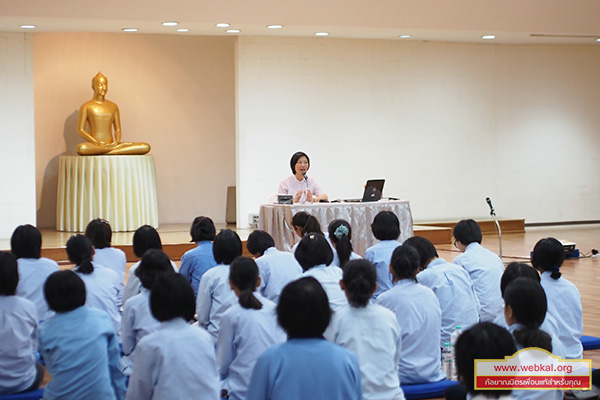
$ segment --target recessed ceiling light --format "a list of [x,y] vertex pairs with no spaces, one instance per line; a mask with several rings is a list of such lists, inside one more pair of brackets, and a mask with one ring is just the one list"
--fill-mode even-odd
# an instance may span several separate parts
[[408,39],[412,37],[411,35],[400,35],[399,38],[404,39]]
[[181,28],[176,30],[178,31],[176,32],[189,32],[189,29],[185,28]]
[[167,21],[162,23],[163,26],[177,26],[178,24],[178,22],[172,21]]
[[484,35],[480,37],[482,38],[480,39],[487,40],[492,40],[496,38],[495,35]]
[[136,32],[139,30],[136,28],[123,28],[122,30],[125,32]]
[[230,26],[230,24],[228,23],[218,23],[217,22],[216,27],[222,28],[226,28]]
[[36,27],[36,25],[20,25],[20,28],[25,29],[35,29]]
[[239,33],[242,31],[238,29],[230,29],[225,31],[228,33]]
[[279,29],[283,28],[283,25],[273,24],[275,25],[268,25],[267,28],[270,29]]
[[318,36],[327,36],[330,34],[326,32],[318,32],[313,35]]

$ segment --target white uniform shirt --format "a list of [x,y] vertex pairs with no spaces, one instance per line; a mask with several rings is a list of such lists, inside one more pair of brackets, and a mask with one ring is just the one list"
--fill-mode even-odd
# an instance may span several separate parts
[[151,312],[149,303],[150,291],[142,288],[142,292],[132,298],[124,307],[121,324],[121,341],[124,355],[130,355],[134,351],[137,344],[143,337],[157,330],[160,324],[154,317]]
[[372,297],[376,298],[382,293],[390,289],[393,285],[391,275],[389,271],[389,266],[391,262],[391,257],[394,250],[401,245],[401,242],[394,240],[383,240],[367,249],[365,252],[365,259],[371,262],[375,266],[377,274],[377,288]]
[[343,347],[355,354],[359,361],[363,394],[364,400],[404,400],[404,395],[400,387],[399,376],[399,365],[401,350],[401,331],[396,320],[396,316],[389,310],[376,304],[367,304],[367,307],[353,307],[349,305],[340,308],[333,314],[331,322],[324,335],[326,339]]
[[472,242],[466,247],[465,252],[459,255],[454,259],[453,263],[461,266],[468,272],[470,276],[481,307],[480,318],[482,322],[489,321],[493,321],[497,315],[503,312],[503,302],[500,289],[500,283],[504,268],[502,261],[496,254],[485,248],[476,242]]
[[219,264],[203,274],[199,287],[196,304],[196,312],[199,325],[206,329],[211,335],[216,343],[222,315],[232,306],[237,303],[237,298],[235,294],[231,289],[229,285],[229,265]]
[[238,304],[234,305],[225,312],[222,318],[217,343],[217,362],[221,380],[221,387],[229,391],[229,400],[242,400],[246,398],[246,394],[253,368],[259,356],[268,348],[273,345],[285,342],[287,337],[285,333],[279,326],[277,322],[276,307],[274,303],[255,292],[256,298],[264,305],[260,310],[244,308]]
[[347,305],[348,303],[347,299],[344,293],[341,289],[339,282],[342,278],[343,274],[342,270],[338,267],[332,265],[328,266],[322,264],[313,267],[303,273],[301,277],[308,276],[312,276],[321,284],[328,297],[330,306],[333,311],[335,311],[341,307]]
[[[281,180],[278,191],[278,194],[287,194],[295,196],[297,192],[301,190],[303,191],[307,188],[311,191],[312,195],[316,197],[325,194],[321,188],[315,180],[310,177],[305,184],[304,180],[299,180],[293,175]],[[304,193],[303,193],[298,203],[302,203],[306,202],[306,197]]]
[[0,296],[0,394],[12,394],[26,389],[32,385],[36,377],[35,355],[37,350],[37,333],[38,319],[35,305],[29,300],[16,296]]
[[[331,264],[329,265],[338,266],[339,268],[340,264],[339,266],[340,263],[338,254],[335,248],[333,248],[333,260]],[[349,259],[349,261],[362,259],[362,257],[356,253],[355,252],[351,252]]]
[[219,383],[213,342],[207,332],[200,328],[189,325],[181,317],[168,321],[162,322],[158,330],[144,337],[139,343],[134,356],[132,373],[126,396],[127,400],[173,399],[219,400]]
[[261,279],[261,283],[260,290],[261,294],[273,302],[277,303],[281,292],[288,283],[298,278],[302,274],[302,269],[295,258],[293,254],[286,252],[279,251],[274,246],[265,250],[264,254],[255,260],[258,267]]
[[49,309],[43,293],[43,287],[46,280],[49,275],[59,270],[58,264],[53,260],[46,258],[32,259],[34,258],[18,258],[18,265],[19,280],[16,293],[16,295],[27,299],[35,304],[38,318],[42,321],[47,319],[54,314]]
[[111,247],[107,247],[102,249],[95,249],[95,253],[93,257],[93,262],[99,265],[112,270],[116,272],[119,278],[121,283],[123,283],[126,270],[126,257],[125,253],[121,250],[116,248]]
[[388,308],[395,314],[402,333],[402,349],[399,370],[401,384],[412,384],[438,381],[444,379],[445,375],[441,368],[441,352],[439,347],[441,326],[441,311],[439,302],[432,290],[412,280],[404,279],[395,283],[393,288],[383,293],[376,299],[376,303]]

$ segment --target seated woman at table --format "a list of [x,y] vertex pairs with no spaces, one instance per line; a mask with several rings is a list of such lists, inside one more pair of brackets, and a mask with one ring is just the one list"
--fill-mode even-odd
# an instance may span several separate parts
[[323,201],[327,201],[328,198],[316,181],[312,179],[308,179],[307,172],[310,167],[310,161],[307,154],[299,151],[292,156],[290,161],[290,165],[293,175],[283,179],[280,183],[278,191],[279,194],[288,194],[293,195],[293,203],[311,203]]

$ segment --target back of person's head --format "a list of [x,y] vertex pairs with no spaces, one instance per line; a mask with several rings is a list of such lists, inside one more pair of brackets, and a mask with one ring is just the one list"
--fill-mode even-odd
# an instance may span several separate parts
[[254,292],[256,289],[259,282],[259,271],[255,261],[253,259],[246,257],[238,257],[231,263],[229,273],[229,282],[236,287],[240,292],[238,300],[241,306],[246,309],[262,309],[262,303],[254,296]]
[[215,238],[216,230],[213,222],[211,218],[203,216],[200,216],[195,218],[190,229],[190,234],[193,242],[209,241],[213,241]]
[[483,322],[473,326],[465,331],[459,336],[455,346],[456,366],[459,379],[470,394],[474,394],[481,393],[493,397],[510,394],[510,390],[475,390],[474,381],[475,370],[474,367],[474,360],[479,359],[498,359],[502,360],[507,356],[512,356],[517,350],[513,339],[510,333],[504,328],[490,322]]
[[87,237],[80,234],[77,234],[70,237],[66,244],[66,250],[70,261],[77,265],[77,272],[85,274],[91,274],[94,270],[92,260],[94,252],[91,241]]
[[321,226],[319,222],[315,216],[309,215],[307,219],[306,223],[302,228],[301,232],[303,236],[313,233],[319,234],[323,234]]
[[466,246],[474,242],[481,244],[482,238],[482,234],[481,229],[478,223],[471,219],[466,219],[458,222],[455,226],[453,230],[453,235],[455,239],[461,243]]
[[91,241],[93,246],[97,249],[101,249],[111,247],[112,231],[111,227],[108,221],[98,218],[89,222],[86,228],[85,232],[85,236]]
[[511,282],[518,278],[527,278],[532,279],[539,283],[540,281],[540,277],[537,271],[532,267],[526,264],[515,262],[511,262],[506,268],[502,276],[500,286],[502,296],[506,288]]
[[32,225],[27,224],[18,226],[14,231],[11,237],[11,250],[16,258],[28,258],[39,259],[41,256],[42,237],[40,231]]
[[300,158],[302,157],[306,157],[309,166],[310,168],[310,160],[307,154],[301,151],[299,151],[295,153],[291,156],[290,163],[291,170],[294,175],[296,174],[295,166]]
[[270,234],[263,230],[254,230],[248,237],[246,245],[249,253],[256,256],[262,256],[266,250],[270,248],[275,246],[274,240]]
[[375,217],[371,225],[372,232],[376,239],[381,240],[396,240],[401,235],[400,226],[398,217],[391,211],[380,211]]
[[514,332],[515,339],[519,344],[525,348],[530,347],[538,347],[552,352],[551,338],[547,333],[540,330],[539,328],[544,321],[547,310],[547,298],[544,290],[540,284],[534,280],[529,278],[517,278],[506,287],[503,298],[505,305],[505,313],[512,313],[512,318],[523,327]]
[[86,301],[86,290],[85,285],[81,278],[75,272],[68,270],[64,270],[55,272],[48,276],[44,285],[44,295],[50,309],[59,313],[71,311],[84,305]]
[[182,318],[186,321],[192,321],[195,311],[195,295],[189,281],[184,276],[177,273],[166,273],[157,276],[151,288],[150,301],[150,308],[153,316],[160,322],[168,321],[177,318]]
[[432,242],[425,238],[417,236],[413,236],[403,242],[403,244],[414,248],[418,252],[420,261],[420,269],[426,269],[428,264],[431,260],[439,257],[435,247]]
[[134,253],[137,257],[141,258],[147,250],[151,249],[155,249],[162,250],[162,244],[160,236],[155,228],[149,225],[143,225],[136,230],[133,236],[132,243],[133,241],[133,249]]
[[329,224],[328,228],[329,238],[334,244],[339,259],[340,267],[343,268],[350,259],[353,249],[351,241],[352,230],[350,225],[347,221],[340,219],[336,219]]
[[333,253],[329,244],[323,235],[313,233],[303,237],[295,251],[294,255],[304,272],[315,266],[324,264],[329,265],[333,260]]
[[564,261],[564,249],[562,244],[555,238],[550,237],[539,240],[534,247],[531,257],[531,263],[536,269],[542,272],[548,271],[551,272],[551,276],[554,280],[561,278],[560,268]]
[[149,249],[144,254],[138,267],[135,271],[135,276],[138,277],[142,286],[147,289],[151,288],[157,276],[166,273],[174,273],[174,271],[169,258],[162,250],[156,249]]
[[16,257],[11,253],[2,251],[0,254],[0,296],[11,296],[16,295],[16,289],[19,281],[18,266]]
[[291,223],[293,227],[297,227],[301,229],[307,224],[309,216],[311,215],[306,212],[302,211],[295,213],[292,218]]
[[278,323],[286,332],[289,339],[294,338],[320,338],[323,334],[330,322],[332,313],[326,293],[319,282],[314,277],[305,277],[290,283],[282,290],[277,308]]
[[242,243],[237,233],[229,229],[223,229],[215,236],[213,247],[213,254],[216,262],[219,264],[229,265],[236,258],[242,255]]
[[344,286],[344,290],[349,302],[352,307],[366,307],[373,294],[376,287],[377,273],[375,268],[372,263],[367,260],[352,260],[347,263],[343,273],[343,277],[342,281]]
[[412,247],[403,244],[395,249],[392,254],[390,263],[394,282],[404,279],[410,279],[416,281],[416,275],[419,269],[420,261],[418,252]]

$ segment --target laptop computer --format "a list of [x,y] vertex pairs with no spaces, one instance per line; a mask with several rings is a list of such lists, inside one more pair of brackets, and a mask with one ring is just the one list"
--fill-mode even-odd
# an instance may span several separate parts
[[382,196],[383,188],[386,179],[375,179],[373,180],[369,180],[366,182],[362,199],[345,199],[344,202],[374,202],[380,200]]

